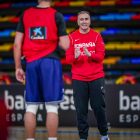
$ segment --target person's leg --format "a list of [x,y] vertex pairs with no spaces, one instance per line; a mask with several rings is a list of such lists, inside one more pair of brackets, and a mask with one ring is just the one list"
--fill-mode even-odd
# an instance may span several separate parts
[[36,121],[36,115],[38,107],[38,105],[29,105],[28,103],[27,108],[27,110],[26,111],[24,123],[25,127],[26,135],[27,140],[31,140],[29,139],[33,140],[35,136]]
[[36,114],[38,107],[39,106],[35,104],[37,103],[41,103],[42,101],[40,94],[41,93],[40,88],[40,86],[38,80],[38,76],[37,71],[39,60],[34,61],[29,63],[27,63],[26,70],[26,88],[25,101],[27,104],[26,112],[24,122],[25,127],[26,135],[27,140],[34,139],[35,134],[36,122]]
[[[64,96],[63,89],[63,84],[62,73],[62,69],[60,60],[53,59],[49,58],[43,58],[40,65],[40,77],[39,77],[41,85],[43,92],[43,97],[46,103],[47,116],[46,121],[46,126],[48,133],[48,139],[51,140],[56,140],[57,138],[58,120],[58,108],[57,104],[53,104],[51,103],[59,102],[63,101],[63,94]],[[49,103],[51,104],[48,104]]]
[[60,60],[53,59],[49,58],[42,58],[40,66],[39,81],[40,81],[41,87],[43,94],[43,98],[46,103],[50,103],[61,102],[63,101],[64,92],[63,91],[63,86],[62,69]]
[[100,132],[100,133],[102,136],[106,136],[107,134],[108,129],[107,124],[106,110],[105,95],[105,89],[104,78],[101,78],[97,79],[93,81],[89,82],[89,86],[90,98],[90,104],[92,109],[93,109],[97,122],[98,128]]
[[77,119],[77,123],[80,139],[87,140],[89,127],[88,122],[88,102],[89,98],[88,91],[88,87],[87,82],[77,80],[73,80],[72,83],[73,87],[74,103],[76,109]]
[[46,104],[47,117],[46,120],[46,128],[48,132],[48,136],[49,138],[47,139],[52,140],[56,140],[57,139],[57,135],[58,123],[58,105],[56,104]]

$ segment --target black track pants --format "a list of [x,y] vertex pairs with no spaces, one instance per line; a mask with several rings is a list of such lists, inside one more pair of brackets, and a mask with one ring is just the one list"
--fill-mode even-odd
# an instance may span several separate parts
[[104,86],[105,86],[104,82],[104,78],[100,78],[93,81],[84,81],[74,80],[72,81],[74,97],[74,104],[76,109],[77,119],[77,124],[80,138],[83,139],[87,139],[88,135],[89,126],[88,123],[88,102],[90,99],[90,105],[94,112],[98,127],[99,130],[101,135],[107,135],[108,128],[107,127],[107,123],[106,112],[105,107],[106,109],[105,100],[105,90]]

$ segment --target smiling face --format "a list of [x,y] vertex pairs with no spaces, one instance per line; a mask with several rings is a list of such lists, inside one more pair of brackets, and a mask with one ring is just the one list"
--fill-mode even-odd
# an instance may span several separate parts
[[77,22],[80,28],[80,31],[84,33],[88,32],[89,31],[89,27],[91,23],[90,17],[87,13],[83,13],[78,16],[78,21]]

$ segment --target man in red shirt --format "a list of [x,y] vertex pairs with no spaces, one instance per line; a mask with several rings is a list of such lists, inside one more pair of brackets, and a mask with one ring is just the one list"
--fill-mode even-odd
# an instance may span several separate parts
[[74,98],[74,102],[76,110],[77,116],[77,123],[79,132],[80,140],[87,140],[89,127],[87,120],[88,110],[88,102],[90,99],[90,105],[94,112],[97,122],[99,131],[100,131],[101,136],[101,140],[109,140],[109,138],[107,134],[108,129],[107,125],[107,121],[105,107],[106,109],[105,100],[105,88],[104,77],[103,66],[102,62],[104,58],[105,52],[105,46],[102,38],[100,34],[93,30],[89,27],[91,22],[89,13],[86,11],[82,11],[78,13],[78,24],[80,28],[71,34],[69,35],[70,41],[70,46],[68,50],[66,52],[66,59],[67,63],[71,64],[72,62],[72,81]]
[[21,14],[16,33],[14,45],[14,54],[16,74],[16,79],[21,82],[24,82],[25,78],[25,75],[21,65],[21,54],[22,52],[27,61],[26,72],[26,88],[25,101],[27,105],[25,117],[25,127],[27,140],[34,140],[36,123],[36,115],[39,104],[45,104],[46,110],[47,110],[46,127],[48,132],[48,136],[49,136],[48,140],[57,140],[58,116],[58,103],[63,101],[63,88],[62,69],[60,60],[59,49],[57,46],[57,44],[65,50],[69,49],[69,38],[66,32],[66,27],[64,19],[62,14],[58,12],[54,9],[50,7],[51,0],[38,0],[39,5],[30,8],[26,10]]

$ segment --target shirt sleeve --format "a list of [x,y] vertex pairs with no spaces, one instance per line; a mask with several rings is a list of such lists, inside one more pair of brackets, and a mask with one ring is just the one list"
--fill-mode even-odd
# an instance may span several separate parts
[[102,38],[100,34],[98,34],[97,39],[95,43],[96,47],[95,49],[95,53],[92,53],[91,56],[92,60],[99,62],[102,62],[104,60],[105,52],[105,45]]
[[23,12],[20,17],[20,18],[16,31],[20,32],[25,33],[24,29],[23,18],[24,12]]
[[75,62],[76,61],[82,60],[82,56],[80,55],[77,60],[75,57],[74,51],[76,50],[74,50],[73,39],[71,36],[72,35],[69,35],[70,43],[69,49],[66,51],[66,62],[69,64],[71,64]]
[[55,15],[55,19],[58,30],[58,34],[59,38],[61,36],[67,35],[66,28],[66,24],[62,14],[58,12],[56,12]]

